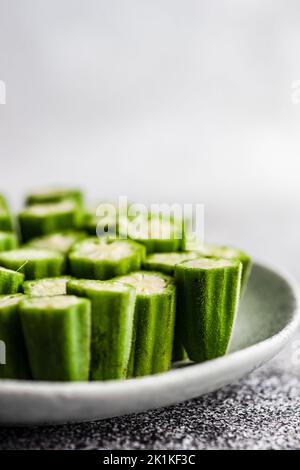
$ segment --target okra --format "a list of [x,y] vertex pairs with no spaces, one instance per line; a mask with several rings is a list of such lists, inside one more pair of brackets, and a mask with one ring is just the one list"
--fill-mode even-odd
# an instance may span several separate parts
[[33,238],[64,230],[77,228],[81,224],[82,210],[73,200],[66,200],[57,203],[37,204],[25,208],[19,215],[19,221],[23,243]]
[[54,203],[61,202],[67,200],[74,200],[77,204],[82,205],[83,203],[83,195],[80,189],[72,188],[63,188],[61,189],[52,189],[30,194],[26,197],[26,205],[42,204],[47,203]]
[[143,244],[146,248],[148,254],[156,252],[164,252],[179,251],[182,246],[182,234],[179,225],[172,221],[157,217],[143,218],[140,222],[127,220],[121,222],[118,233],[122,234],[127,233],[129,238]]
[[21,294],[14,295],[4,295],[0,296],[0,379],[27,379],[31,378],[30,370],[27,355],[18,308],[20,301],[25,297]]
[[176,291],[174,279],[161,273],[140,271],[116,279],[117,281],[131,285],[136,289],[136,302],[134,318],[133,341],[128,370],[128,376],[141,376],[165,371],[169,369],[171,362],[174,332],[175,316]]
[[91,355],[91,365],[90,376],[91,380],[105,380],[126,378],[132,339],[135,302],[135,289],[128,285],[112,281],[82,280],[72,280],[67,283],[67,293],[82,297],[86,297],[91,300],[92,316]]
[[1,194],[0,195],[0,230],[3,231],[13,231],[14,229],[13,217],[9,209],[9,207],[5,197]]
[[16,293],[20,292],[20,290],[24,280],[24,274],[17,272],[13,270],[7,269],[3,267],[0,267],[0,295],[16,294]]
[[239,260],[204,258],[199,258],[176,265],[175,271],[178,291],[178,301],[177,308],[179,324],[183,345],[190,359],[196,362],[200,362],[221,356],[226,353],[231,336],[233,326],[236,315],[240,293],[240,285],[242,266]]
[[67,293],[67,282],[72,278],[69,276],[60,276],[62,277],[45,278],[37,280],[31,281],[25,281],[23,285],[23,293],[29,296],[36,297],[64,295]]
[[[199,257],[199,254],[195,252],[171,252],[169,253],[155,253],[148,256],[145,260],[143,264],[143,268],[148,271],[158,271],[171,276],[174,276],[175,272],[175,266],[181,262],[185,261]],[[180,328],[176,318],[173,350],[172,359],[175,362],[181,361],[187,358],[187,355],[182,344]]]
[[92,237],[76,244],[69,255],[69,259],[71,275],[78,278],[105,280],[140,269],[142,261],[145,257],[145,248],[139,244],[129,240],[111,240],[107,238],[100,238]]
[[91,313],[90,300],[66,295],[64,296],[40,297],[27,298],[20,303],[20,314],[32,375],[35,380],[58,381],[87,381],[89,377],[90,351]]
[[15,234],[12,232],[0,231],[0,252],[5,251],[11,250],[17,248],[18,244],[17,238]]
[[241,292],[243,293],[246,287],[247,281],[251,271],[251,259],[249,255],[243,251],[229,246],[222,246],[211,244],[203,244],[196,249],[200,256],[221,258],[228,259],[237,259],[242,262],[242,267]]
[[200,257],[200,255],[196,252],[169,252],[167,253],[155,253],[148,256],[143,263],[143,269],[153,271],[158,271],[171,276],[174,276],[175,270],[176,265],[182,262]]
[[39,249],[43,249],[57,251],[66,254],[70,251],[73,245],[86,237],[86,233],[82,231],[72,231],[71,230],[67,231],[59,232],[35,238],[29,241],[27,245],[28,246]]
[[6,268],[24,273],[26,280],[30,280],[39,279],[45,277],[55,277],[59,276],[63,273],[65,261],[63,255],[58,252],[47,250],[39,250],[31,248],[20,248],[15,250],[2,252],[0,254],[0,265]]

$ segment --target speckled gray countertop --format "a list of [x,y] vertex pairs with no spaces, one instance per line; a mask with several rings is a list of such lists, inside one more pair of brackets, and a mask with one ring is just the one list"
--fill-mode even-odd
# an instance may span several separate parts
[[[270,362],[240,381],[211,394],[170,407],[145,413],[91,423],[39,428],[0,428],[0,449],[169,449],[173,450],[198,449],[300,449],[300,331],[297,337],[292,340],[282,353]],[[257,257],[287,269],[300,282],[299,245],[299,206],[288,213],[281,211],[281,223],[278,223],[277,210],[271,215],[269,206],[261,204],[252,211],[239,210],[223,213],[211,210],[207,211],[207,233],[211,241],[228,240],[235,244],[246,248]]]

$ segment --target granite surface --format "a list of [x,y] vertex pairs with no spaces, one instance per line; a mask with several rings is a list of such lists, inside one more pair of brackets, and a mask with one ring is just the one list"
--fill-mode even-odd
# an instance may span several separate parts
[[36,428],[0,428],[0,449],[168,449],[172,450],[193,449],[300,449],[300,339],[295,338],[282,353],[270,362],[239,382],[208,395],[173,406],[140,414],[105,420],[92,423]]

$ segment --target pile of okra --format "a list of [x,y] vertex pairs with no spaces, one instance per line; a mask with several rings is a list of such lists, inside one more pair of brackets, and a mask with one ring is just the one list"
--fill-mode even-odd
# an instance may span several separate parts
[[[81,190],[67,189],[34,193],[27,196],[23,210],[14,218],[4,195],[0,197],[0,342],[2,357],[0,364],[0,378],[51,381],[86,381],[124,379],[159,373],[169,370],[173,362],[184,361],[201,362],[224,355],[228,348],[238,307],[251,267],[250,257],[243,251],[227,246],[202,244],[191,250],[185,245],[184,238],[175,236],[179,223],[176,218],[166,219],[159,217],[159,224],[168,224],[169,236],[141,237],[129,229],[127,238],[118,236],[122,233],[122,224],[118,221],[116,237],[109,236],[109,224],[115,224],[116,220],[105,220],[107,236],[96,236],[97,217],[93,211],[86,208]],[[147,215],[143,221],[143,233],[148,233],[154,216]],[[129,216],[125,224],[130,228],[131,221]]]

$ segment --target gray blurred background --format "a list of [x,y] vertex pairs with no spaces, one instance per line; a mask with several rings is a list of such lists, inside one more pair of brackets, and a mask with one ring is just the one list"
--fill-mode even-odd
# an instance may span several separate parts
[[206,240],[238,244],[264,260],[285,267],[300,279],[299,243],[300,239],[300,103],[293,96],[292,86],[300,77],[300,3],[296,0],[70,0],[0,0],[0,80],[5,81],[7,90],[6,105],[0,105],[0,187],[10,198],[15,209],[19,207],[24,193],[32,188],[55,184],[76,184],[86,189],[89,199],[113,198],[121,194],[139,202],[198,202],[206,205]]

